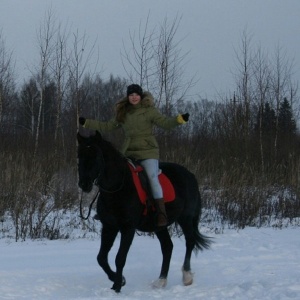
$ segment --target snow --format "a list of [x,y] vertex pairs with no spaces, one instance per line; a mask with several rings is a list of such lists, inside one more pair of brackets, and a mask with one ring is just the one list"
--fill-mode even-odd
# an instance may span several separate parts
[[[262,228],[246,228],[242,230],[225,229],[222,234],[211,233],[203,227],[202,232],[214,238],[213,248],[192,256],[192,268],[194,273],[194,283],[186,288],[181,281],[181,267],[183,262],[185,247],[183,238],[173,237],[174,248],[167,286],[163,289],[153,289],[151,284],[159,275],[161,260],[160,247],[156,238],[136,235],[128,256],[124,272],[127,282],[119,295],[110,289],[112,284],[98,265],[96,259],[100,244],[99,237],[82,238],[51,241],[47,240],[16,242],[9,238],[0,239],[0,299],[140,299],[203,299],[207,300],[212,299],[300,299],[300,227],[290,227],[284,229]],[[110,262],[114,268],[114,258],[119,242],[119,236],[110,254]]]

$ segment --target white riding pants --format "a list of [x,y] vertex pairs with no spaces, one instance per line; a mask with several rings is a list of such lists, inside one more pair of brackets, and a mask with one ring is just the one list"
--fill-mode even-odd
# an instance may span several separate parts
[[159,172],[159,161],[156,159],[144,159],[146,160],[141,160],[140,163],[143,167],[148,177],[149,183],[152,191],[152,195],[154,199],[159,199],[163,198],[163,193],[161,185],[158,178]]

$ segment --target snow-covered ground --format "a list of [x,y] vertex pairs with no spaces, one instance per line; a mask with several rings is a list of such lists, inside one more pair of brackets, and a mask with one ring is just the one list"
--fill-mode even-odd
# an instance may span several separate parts
[[[216,240],[211,249],[201,252],[197,256],[193,255],[192,262],[192,267],[195,274],[193,285],[186,287],[181,284],[181,269],[185,248],[183,238],[173,237],[174,248],[167,288],[159,290],[151,288],[151,282],[158,278],[161,262],[160,245],[156,239],[149,237],[136,235],[127,260],[124,274],[128,283],[123,287],[121,293],[117,294],[109,288],[113,285],[97,264],[96,257],[99,247],[99,238],[16,242],[11,239],[0,239],[0,299],[100,299],[161,299],[165,300],[172,299],[261,299],[300,299],[300,227],[281,229],[283,230],[269,228],[248,228],[239,231],[226,229],[223,234],[208,234]],[[115,243],[110,259],[114,267],[114,257],[119,243]]]

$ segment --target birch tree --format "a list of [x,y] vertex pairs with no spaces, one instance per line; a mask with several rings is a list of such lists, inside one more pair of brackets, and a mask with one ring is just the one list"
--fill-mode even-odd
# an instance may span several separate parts
[[55,26],[55,17],[53,12],[51,9],[46,12],[44,21],[41,24],[37,32],[37,38],[39,50],[39,61],[37,67],[36,73],[36,77],[39,93],[39,106],[36,124],[35,138],[34,153],[34,157],[36,155],[39,143],[40,135],[42,120],[42,111],[44,104],[44,93],[47,82],[49,78],[49,74],[50,70],[49,68],[54,51],[55,42],[54,38],[57,30]]
[[270,69],[268,60],[266,55],[265,55],[262,50],[260,46],[254,58],[253,66],[254,72],[253,70],[254,92],[254,97],[257,101],[257,105],[259,108],[259,112],[258,116],[259,116],[257,131],[259,132],[259,142],[261,162],[262,171],[264,174],[265,164],[264,146],[265,140],[265,135],[264,131],[265,129],[263,125],[265,113],[267,113],[266,109],[270,100],[268,96],[270,87]]

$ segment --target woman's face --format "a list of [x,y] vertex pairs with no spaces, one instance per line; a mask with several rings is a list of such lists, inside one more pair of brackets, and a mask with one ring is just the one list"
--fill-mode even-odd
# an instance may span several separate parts
[[136,93],[133,93],[128,96],[129,101],[132,105],[136,105],[141,101],[141,97],[140,95]]

